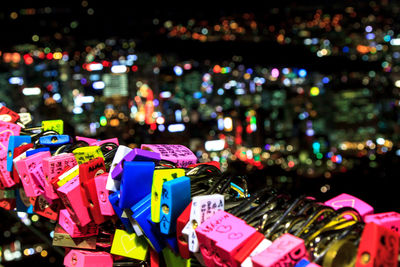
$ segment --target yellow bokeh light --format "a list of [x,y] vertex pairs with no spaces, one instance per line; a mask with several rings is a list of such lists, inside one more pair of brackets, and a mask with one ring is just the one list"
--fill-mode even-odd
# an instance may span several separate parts
[[318,96],[320,92],[319,88],[317,87],[312,87],[310,90],[310,94],[313,96]]

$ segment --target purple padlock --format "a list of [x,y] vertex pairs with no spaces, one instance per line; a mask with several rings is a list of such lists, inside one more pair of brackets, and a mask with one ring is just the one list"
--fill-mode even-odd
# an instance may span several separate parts
[[118,164],[113,170],[112,173],[112,178],[116,180],[120,180],[122,175],[124,162],[129,161],[152,161],[156,163],[160,161],[161,157],[159,153],[153,152],[146,150],[135,148],[130,151]]

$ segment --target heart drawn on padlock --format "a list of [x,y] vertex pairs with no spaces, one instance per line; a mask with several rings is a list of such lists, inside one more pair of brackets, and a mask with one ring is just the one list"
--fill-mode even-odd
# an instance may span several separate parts
[[231,231],[232,227],[233,226],[227,225],[221,225],[217,227],[216,230],[218,232],[222,233],[226,233],[230,231]]
[[331,206],[335,208],[350,207],[354,208],[355,204],[355,199],[341,199],[343,200],[338,200],[331,203]]
[[135,235],[130,236],[128,235],[123,235],[121,238],[121,243],[124,250],[128,255],[132,250],[133,250],[137,247],[135,246],[134,246],[130,248],[128,247],[127,249],[126,245],[130,245],[130,243],[133,243],[134,238],[135,240]]

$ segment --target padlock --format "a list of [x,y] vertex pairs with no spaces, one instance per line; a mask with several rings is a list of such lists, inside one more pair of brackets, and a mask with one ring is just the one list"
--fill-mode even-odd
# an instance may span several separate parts
[[68,182],[72,180],[73,178],[78,177],[79,173],[79,165],[76,165],[72,167],[68,166],[62,171],[61,170],[60,174],[53,178],[50,182],[55,190],[64,185]]
[[46,197],[52,199],[57,199],[58,197],[51,183],[51,181],[64,171],[68,167],[72,167],[77,166],[76,159],[72,153],[67,153],[45,158],[43,160],[43,170],[46,178],[45,193]]
[[165,182],[163,185],[161,197],[161,210],[160,229],[161,233],[166,234],[174,233],[176,229],[176,221],[179,216],[184,210],[191,200],[191,185],[189,177],[184,176],[179,178]]
[[196,196],[192,198],[192,204],[190,214],[190,218],[188,222],[182,231],[183,234],[187,236],[188,244],[189,251],[194,252],[199,252],[199,246],[197,236],[195,230],[201,224],[212,216],[219,211],[224,210],[224,199],[223,195],[217,194],[209,195]]
[[133,206],[144,197],[149,194],[151,194],[151,190],[153,175],[154,170],[155,166],[154,162],[140,161],[128,161],[130,162],[125,162],[120,187],[120,194],[119,207],[122,209],[127,209]]
[[22,124],[24,127],[32,122],[32,117],[30,113],[24,112],[22,113],[18,113],[19,117],[20,117],[19,120]]
[[158,228],[151,223],[150,213],[151,215],[151,193],[144,197],[131,208],[132,214],[129,220],[134,220],[140,227],[147,241],[157,253],[160,253],[164,246],[162,238],[161,240],[161,235]]
[[234,257],[240,249],[247,245],[249,239],[256,234],[256,229],[246,224],[246,222],[224,211],[218,211],[211,217],[205,221],[196,228],[196,232],[200,247],[200,250],[207,266],[221,266],[224,264],[230,266],[240,266],[235,260]]
[[[109,192],[106,188],[106,184],[109,173],[105,173],[98,176],[93,179],[97,196],[98,201],[101,214],[105,216],[111,216],[115,215],[114,209],[113,208],[109,200]],[[91,188],[93,187],[88,187]]]
[[361,216],[361,217],[365,218],[364,217],[369,214],[372,214],[374,211],[373,207],[368,204],[365,202],[351,195],[344,193],[341,194],[325,202],[324,204],[331,207],[336,210],[343,207],[351,207],[357,210]]
[[169,247],[167,247],[162,250],[162,253],[167,267],[174,267],[178,266],[183,267],[190,267],[190,260],[184,259],[175,254]]
[[7,150],[5,149],[0,149],[0,188],[8,188],[14,186],[16,183],[12,177],[11,176],[10,172],[7,171]]
[[44,192],[45,182],[45,177],[43,171],[42,163],[42,159],[50,156],[50,152],[46,151],[47,152],[40,152],[20,160],[16,162],[16,168],[22,183],[27,196],[30,197],[34,197],[40,195]]
[[20,118],[20,116],[15,112],[5,106],[2,106],[0,109],[0,121],[2,121],[12,123],[16,123]]
[[75,137],[76,141],[83,141],[89,144],[89,146],[91,146],[96,142],[99,140],[91,138],[85,137],[77,136]]
[[146,161],[151,162],[149,161],[155,162],[157,163],[160,159],[160,155],[157,153],[152,152],[140,149],[135,148],[130,151],[130,152],[126,154],[123,158],[115,167],[112,173],[112,178],[118,180],[120,180],[124,169],[126,167],[123,165],[127,162],[136,161]]
[[7,161],[7,171],[12,172],[13,168],[14,151],[18,146],[31,143],[31,137],[29,136],[12,136],[14,135],[10,136],[8,144]]
[[119,143],[118,138],[110,138],[112,139],[100,140],[95,140],[97,141],[90,145],[96,146],[100,146],[106,143],[113,143],[117,145],[118,147]]
[[251,258],[254,267],[259,267],[282,266],[280,265],[289,266],[295,266],[298,262],[304,258],[308,258],[308,254],[304,244],[304,240],[287,233],[281,236],[277,239],[268,247],[263,251]]
[[197,164],[197,158],[190,149],[182,145],[159,144],[142,144],[141,149],[152,151],[161,154],[161,159],[175,163],[177,167],[186,167],[193,164]]
[[[23,145],[16,147],[14,150],[13,157],[13,165],[14,163],[14,159],[15,159],[22,154],[25,154],[20,158],[24,158],[26,157],[26,153],[23,153],[32,148],[33,148],[33,144],[31,143],[28,144]],[[17,184],[20,182],[20,178],[16,169],[14,168],[13,167],[12,177],[15,183]]]
[[98,157],[86,162],[79,165],[79,177],[81,184],[83,184],[97,176],[102,174],[106,172],[106,168],[105,166],[104,159],[100,157]]
[[64,266],[69,267],[113,267],[113,260],[111,254],[101,251],[91,251],[72,249],[66,255],[64,259]]
[[16,206],[16,198],[14,190],[7,190],[0,189],[0,207],[6,210],[13,210]]
[[176,235],[179,251],[180,256],[185,259],[190,259],[190,253],[188,247],[188,243],[183,234],[182,231],[189,221],[192,203],[190,203],[184,210],[177,219],[176,228]]
[[119,198],[120,192],[118,191],[115,192],[109,195],[109,200],[116,214],[120,219],[124,226],[126,231],[129,233],[133,233],[134,230],[132,225],[129,219],[126,215],[126,214],[119,206]]
[[49,202],[45,197],[44,195],[40,195],[40,196],[30,198],[30,201],[33,207],[33,211],[39,215],[47,218],[51,220],[56,221],[58,217],[60,209],[61,209],[62,205],[60,199],[54,200],[50,203]]
[[60,210],[59,220],[58,222],[61,227],[73,238],[78,238],[85,237],[94,236],[98,234],[98,229],[97,225],[93,222],[91,222],[86,225],[82,227],[78,226],[74,221],[71,216],[67,209],[64,209]]
[[234,256],[234,259],[237,265],[243,267],[252,267],[253,265],[251,259],[251,257],[253,257],[263,251],[272,244],[272,242],[264,237],[264,235],[259,232],[257,232],[249,238],[244,246],[241,247]]
[[39,147],[41,148],[32,149],[28,149],[30,150],[26,151],[26,157],[28,157],[32,155],[36,154],[40,152],[46,152],[46,151],[50,152],[50,149],[47,147]]
[[151,218],[153,222],[158,223],[160,222],[160,214],[161,202],[163,183],[167,181],[171,180],[175,178],[181,177],[185,175],[185,171],[182,169],[178,169],[172,168],[170,169],[156,169],[154,172],[151,191],[152,195],[151,204]]
[[[108,176],[108,173],[104,173],[101,175],[90,179],[83,183],[84,192],[83,196],[86,196],[88,201],[88,208],[90,213],[96,224],[101,224],[110,218],[107,218],[109,217],[103,215],[100,209],[99,195],[97,190],[96,187],[95,181],[96,181],[98,177],[103,176],[104,178]],[[103,196],[104,194],[104,188],[103,190]]]
[[71,141],[71,139],[69,135],[47,135],[39,138],[39,143],[42,145],[52,147],[57,147],[62,145],[69,144]]
[[31,214],[33,213],[33,206],[30,201],[30,198],[26,196],[24,189],[21,187],[16,189],[15,188],[16,202],[16,210],[20,212],[23,212]]
[[22,127],[16,124],[7,122],[5,122],[0,120],[0,151],[7,151],[8,144],[10,136],[19,136],[20,134],[21,128]]
[[117,150],[114,156],[112,163],[110,167],[109,173],[106,186],[107,190],[113,191],[114,192],[118,190],[120,190],[120,181],[115,179],[112,179],[112,173],[114,169],[118,164],[132,149],[128,147],[121,145],[120,145]]
[[101,157],[104,161],[104,156],[99,146],[89,146],[85,147],[79,147],[73,150],[73,153],[75,157],[78,164],[82,164],[96,158]]
[[367,223],[373,222],[377,224],[385,227],[394,231],[398,233],[400,232],[400,214],[396,212],[386,212],[384,213],[372,214],[364,216],[364,222]]
[[82,197],[81,189],[80,188],[79,177],[77,176],[62,186],[57,189],[58,194],[60,198],[70,214],[73,221],[81,227],[87,225],[91,220],[89,215],[88,210],[84,205],[84,201]]
[[122,256],[139,260],[145,260],[147,256],[148,249],[148,245],[145,239],[136,235],[135,233],[128,233],[120,229],[116,229],[115,232],[110,253],[113,254]]
[[67,167],[73,167],[77,165],[76,159],[72,153],[63,153],[65,154],[61,154],[54,156],[49,157],[43,159],[43,169],[47,180],[51,180],[58,175]]
[[396,267],[398,266],[399,242],[399,234],[383,226],[378,225],[373,222],[370,222],[365,225],[361,238],[357,253],[357,257],[355,267],[371,267],[375,266]]
[[50,130],[54,131],[60,135],[62,135],[64,131],[64,124],[63,120],[44,120],[46,121],[42,121],[42,130],[45,131],[50,131]]
[[299,261],[295,266],[296,267],[319,267],[321,266],[317,264],[309,261],[308,259],[303,259]]

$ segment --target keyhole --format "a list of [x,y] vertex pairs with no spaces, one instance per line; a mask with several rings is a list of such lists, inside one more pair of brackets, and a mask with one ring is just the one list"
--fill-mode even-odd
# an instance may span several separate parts
[[53,143],[56,143],[58,140],[59,139],[55,136],[54,135],[51,139],[52,144]]
[[162,207],[162,209],[163,213],[168,214],[169,212],[169,207],[167,205],[163,204]]
[[364,252],[363,254],[362,252],[361,259],[362,264],[368,264],[370,260],[370,254],[368,252]]

